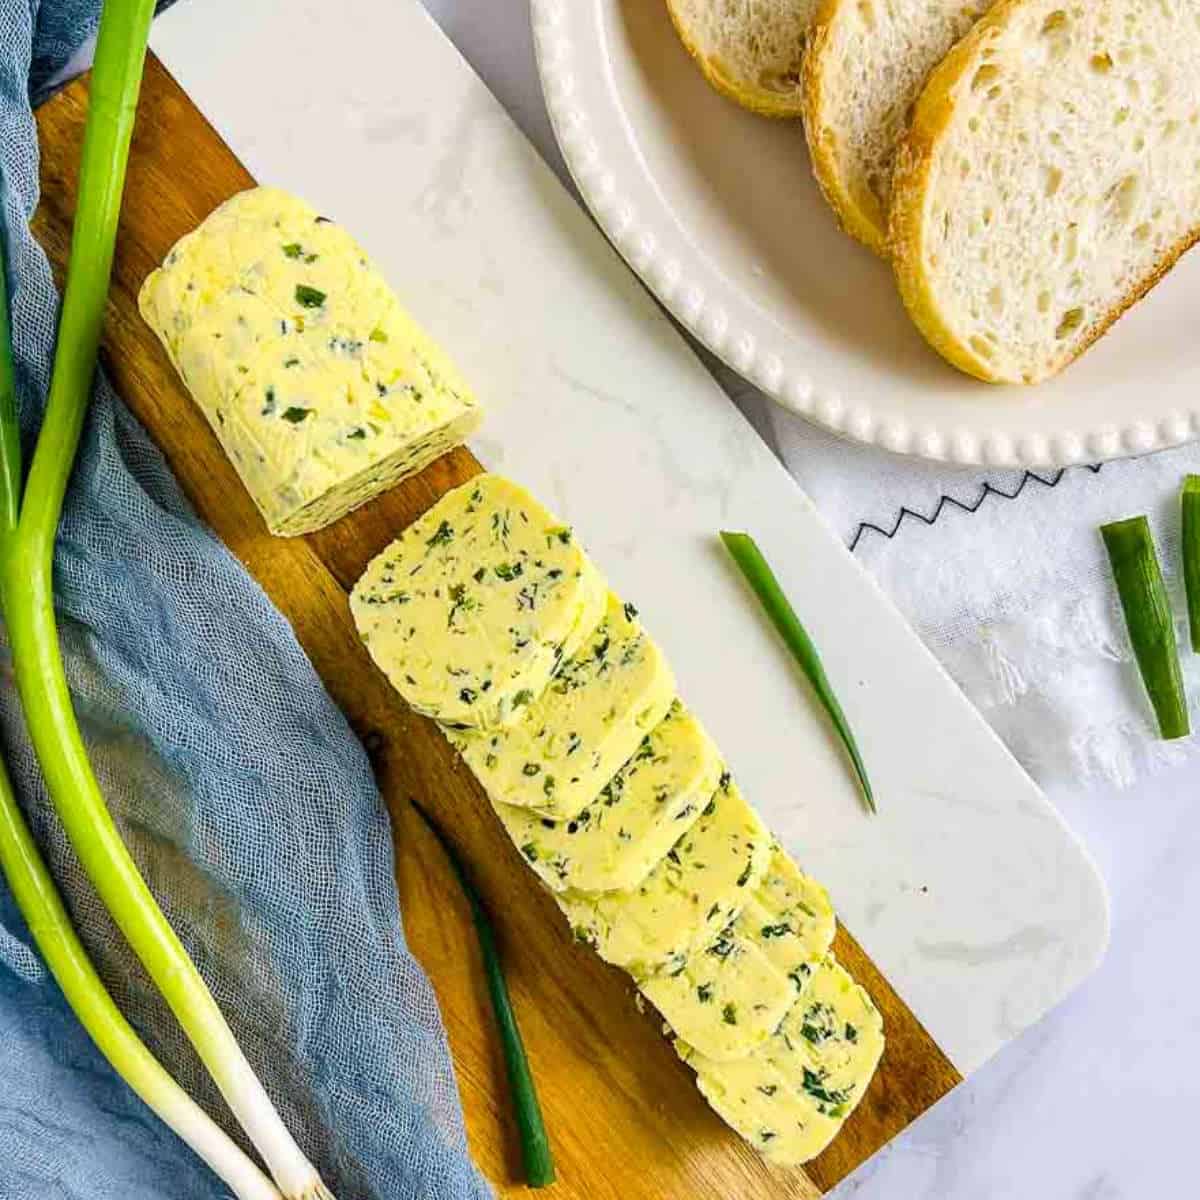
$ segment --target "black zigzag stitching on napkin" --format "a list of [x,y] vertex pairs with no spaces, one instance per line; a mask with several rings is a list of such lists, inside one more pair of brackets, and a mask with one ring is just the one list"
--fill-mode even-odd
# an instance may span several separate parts
[[[947,507],[953,507],[967,513],[975,513],[990,495],[1006,500],[1016,500],[1031,482],[1047,488],[1055,488],[1071,468],[1061,468],[1048,477],[1033,471],[1026,471],[1016,488],[1010,493],[987,481],[982,484],[977,498],[970,504],[943,493],[931,515],[902,506],[890,530],[868,521],[859,525],[850,544],[851,553],[856,550],[861,540],[868,532],[872,532],[890,540],[896,536],[906,518],[912,518],[932,527]],[[1082,467],[1096,475],[1104,464],[1086,464]]]

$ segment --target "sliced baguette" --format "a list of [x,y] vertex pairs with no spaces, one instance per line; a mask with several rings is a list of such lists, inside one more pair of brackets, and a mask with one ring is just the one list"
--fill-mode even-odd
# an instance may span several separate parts
[[760,115],[795,118],[801,114],[801,66],[809,27],[819,0],[665,0],[680,39],[712,86],[729,98]]
[[907,127],[909,113],[930,71],[986,10],[991,0],[824,0],[814,21],[802,74],[803,116],[814,169],[820,187],[847,232],[881,255],[886,255],[887,223],[895,151]]
[[889,239],[898,286],[913,319],[931,344],[955,366],[986,381],[1034,383],[1053,375],[1079,355],[1154,284],[1200,236],[1200,14],[1195,0],[1000,0],[932,73],[896,159]]

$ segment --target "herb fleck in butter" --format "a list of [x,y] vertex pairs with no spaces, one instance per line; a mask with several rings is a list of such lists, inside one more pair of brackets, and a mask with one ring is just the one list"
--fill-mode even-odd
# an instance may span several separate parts
[[[487,475],[446,495],[378,559],[380,581],[385,569],[406,579],[413,598],[403,621],[391,619],[384,606],[369,603],[376,590],[370,570],[355,590],[352,607],[381,629],[368,643],[371,652],[408,701],[421,712],[465,729],[493,730],[513,725],[544,690],[565,657],[574,653],[600,618],[605,597],[602,577],[576,545],[545,550],[546,531],[559,526],[526,491],[498,477]],[[484,737],[479,748],[481,771],[487,755],[505,757]],[[458,683],[451,693],[439,678],[442,668],[453,668]],[[460,697],[465,686],[476,695],[469,707]],[[562,771],[553,771],[557,787],[566,786]],[[399,687],[408,675],[419,683]],[[389,669],[387,662],[403,663],[402,670]],[[431,628],[431,618],[440,622],[440,629]]]
[[322,307],[325,303],[327,298],[326,293],[307,285],[299,284],[295,288],[295,299],[302,307],[313,309]]

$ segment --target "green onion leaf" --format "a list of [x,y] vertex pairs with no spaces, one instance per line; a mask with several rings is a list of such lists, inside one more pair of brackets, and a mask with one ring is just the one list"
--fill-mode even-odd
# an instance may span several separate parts
[[1190,734],[1190,723],[1178,652],[1173,613],[1147,519],[1141,516],[1102,526],[1101,532],[1111,565],[1133,650],[1144,685],[1156,715],[1161,735],[1165,739],[1181,738]]
[[[123,1016],[99,977],[78,937],[17,802],[4,763],[0,759],[0,868],[43,958],[74,1013],[108,1062],[150,1109],[202,1158],[241,1200],[280,1200],[279,1192],[247,1156],[183,1090],[153,1056]],[[6,256],[0,235],[0,564],[8,557],[17,532],[20,506],[21,450],[17,420],[16,387],[6,283]]]
[[1182,493],[1182,554],[1189,619],[1191,645],[1194,652],[1200,653],[1200,475],[1192,474],[1186,477]]
[[490,998],[497,1022],[518,1124],[526,1180],[530,1187],[539,1188],[553,1183],[556,1175],[547,1135],[529,1063],[508,992],[492,925],[480,898],[461,859],[446,836],[426,810],[413,799],[413,807],[442,847],[469,903],[480,946]]
[[88,403],[109,286],[122,194],[154,0],[106,0],[103,6],[92,71],[74,225],[47,406],[15,530],[0,543],[0,595],[16,681],[28,729],[51,798],[85,873],[182,1026],[242,1127],[263,1158],[286,1200],[317,1200],[330,1194],[287,1130],[241,1050],[212,995],[155,900],[115,826],[90,763],[74,710],[60,649],[53,603],[52,565],[56,531]]
[[183,1090],[144,1045],[111,998],[78,937],[17,803],[4,765],[0,761],[0,866],[39,950],[71,1008],[102,1054],[133,1091],[219,1175],[240,1200],[279,1200],[279,1192],[247,1156]]
[[16,383],[8,305],[6,269],[7,257],[3,237],[3,230],[0,224],[0,534],[11,534],[16,529],[20,500],[21,478],[21,448],[17,406]]
[[325,303],[326,293],[306,285],[296,285],[295,292],[295,299],[301,306],[309,308],[319,308]]
[[873,814],[877,811],[871,784],[855,739],[839,702],[827,677],[816,647],[800,621],[753,538],[746,533],[722,531],[720,537],[805,676],[827,714],[850,760],[867,809]]

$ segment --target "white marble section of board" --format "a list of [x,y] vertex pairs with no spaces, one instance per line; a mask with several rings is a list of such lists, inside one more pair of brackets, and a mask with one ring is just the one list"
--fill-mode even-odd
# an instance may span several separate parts
[[[152,41],[157,53],[256,178],[300,192],[358,234],[414,313],[451,352],[491,413],[473,448],[485,465],[516,477],[575,525],[619,592],[638,603],[648,627],[671,655],[683,694],[717,738],[747,794],[800,861],[829,887],[841,917],[960,1070],[967,1073],[1056,1002],[1096,964],[1107,939],[1104,889],[1079,843],[839,542],[600,235],[416,0],[183,0],[157,23]],[[881,814],[866,818],[829,732],[715,541],[719,528],[744,528],[756,535],[821,648],[875,779]]]

